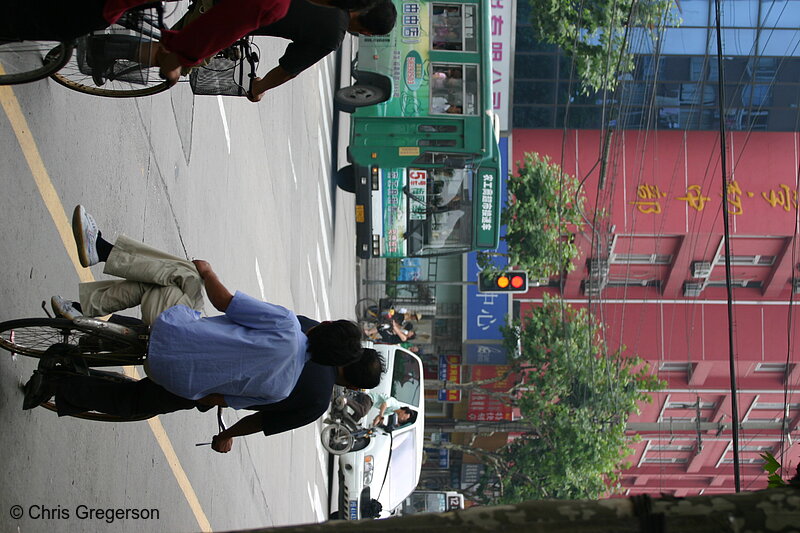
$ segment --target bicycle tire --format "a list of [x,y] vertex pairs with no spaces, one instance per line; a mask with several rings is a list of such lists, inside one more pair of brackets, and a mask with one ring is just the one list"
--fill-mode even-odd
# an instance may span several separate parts
[[355,312],[357,319],[361,321],[374,322],[378,322],[379,315],[370,309],[379,309],[379,305],[376,300],[369,298],[362,298],[355,304]]
[[113,88],[105,87],[99,87],[94,84],[91,76],[81,72],[76,61],[69,61],[58,71],[52,74],[51,78],[57,83],[69,89],[82,93],[97,96],[112,98],[130,98],[154,95],[166,91],[171,87],[169,83],[159,79],[152,85],[136,88],[129,88],[139,86],[130,82],[114,81],[107,82]]
[[0,85],[13,85],[33,82],[44,79],[52,75],[69,62],[72,56],[74,46],[72,42],[62,42],[53,47],[53,41],[21,41],[17,42],[0,42]]
[[344,424],[334,423],[325,427],[322,431],[320,436],[322,444],[326,451],[334,455],[341,455],[350,451],[353,447],[355,439],[350,431]]
[[[78,413],[67,415],[72,417],[86,420],[104,422],[133,422],[146,420],[157,415],[142,415],[130,417],[125,417],[92,411]],[[90,374],[106,376],[110,379],[121,381],[138,381],[130,377],[122,374],[109,372],[97,371],[92,370]],[[57,412],[57,407],[54,400],[50,400],[39,405],[49,411]]]
[[134,344],[126,345],[122,342],[105,340],[91,333],[87,333],[75,328],[71,320],[56,318],[27,318],[7,321],[0,323],[0,347],[10,352],[36,358],[40,358],[51,345],[57,343],[65,343],[76,347],[89,366],[120,366],[142,364],[145,354],[144,350]]

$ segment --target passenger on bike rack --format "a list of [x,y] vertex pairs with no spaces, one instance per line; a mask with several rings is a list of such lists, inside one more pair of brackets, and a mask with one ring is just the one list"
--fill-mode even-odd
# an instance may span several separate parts
[[407,423],[412,423],[416,420],[417,412],[406,406],[401,406],[399,402],[390,395],[373,391],[365,393],[358,391],[350,391],[346,397],[346,402],[352,410],[356,421],[361,420],[369,411],[375,405],[379,406],[379,413],[372,422],[372,426],[377,426],[383,423],[386,412],[397,415],[397,425],[403,425]]
[[[359,326],[353,322],[342,320],[318,324],[305,318],[301,319],[285,308],[257,300],[239,292],[232,295],[221,282],[208,263],[201,260],[189,261],[172,256],[123,236],[112,245],[101,236],[93,217],[77,205],[73,218],[73,228],[81,264],[86,267],[105,261],[104,272],[124,279],[83,283],[79,285],[80,304],[54,297],[54,302],[61,316],[73,319],[83,313],[89,316],[100,316],[140,305],[144,322],[151,325],[150,342],[145,365],[149,378],[133,383],[115,383],[96,377],[48,371],[46,362],[36,371],[26,387],[25,407],[31,408],[55,396],[59,415],[92,410],[122,416],[153,415],[201,406],[222,405],[238,409],[273,404],[289,397],[309,362],[329,366],[331,375],[339,378],[345,368],[365,366],[370,370],[360,383],[347,382],[358,387],[374,387],[380,379],[380,362],[364,359]],[[223,437],[215,437],[215,451],[228,451],[231,437],[256,432],[248,424],[237,429],[238,423]],[[199,311],[203,305],[203,286],[212,304],[224,315],[201,319]]]

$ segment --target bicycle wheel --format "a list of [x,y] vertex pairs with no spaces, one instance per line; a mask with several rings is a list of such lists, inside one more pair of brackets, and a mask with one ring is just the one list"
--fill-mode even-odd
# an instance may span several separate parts
[[106,339],[76,329],[71,321],[67,319],[31,318],[7,321],[0,324],[0,347],[14,353],[39,358],[52,344],[65,343],[76,347],[89,366],[119,366],[141,364],[144,357],[144,346]]
[[354,438],[349,429],[342,424],[335,423],[327,426],[321,431],[321,442],[324,448],[330,453],[336,455],[340,455],[346,453],[352,449],[354,442]]
[[30,41],[8,42],[0,41],[0,85],[11,85],[32,82],[46,78],[61,68],[70,60],[73,50],[72,43],[58,43],[54,41]]
[[361,321],[370,322],[377,322],[379,315],[379,306],[377,301],[369,298],[362,298],[357,303],[355,307],[356,318]]
[[[153,417],[149,415],[143,415],[131,417],[124,417],[93,411],[79,413],[68,415],[72,417],[93,421],[108,422],[130,422],[146,420]],[[137,381],[128,376],[114,372],[98,371],[92,370],[90,374],[104,376],[110,380],[119,381]],[[50,411],[57,412],[57,407],[54,400],[50,400],[39,405]]]
[[[97,86],[94,82],[91,74],[85,68],[85,47],[79,43],[76,54],[58,71],[52,74],[52,79],[59,84],[72,90],[90,95],[114,98],[125,98],[149,96],[163,92],[170,88],[168,82],[160,78],[156,70],[143,68],[137,63],[119,61],[115,67],[116,79],[107,79],[103,86]],[[131,81],[132,76],[136,81]]]

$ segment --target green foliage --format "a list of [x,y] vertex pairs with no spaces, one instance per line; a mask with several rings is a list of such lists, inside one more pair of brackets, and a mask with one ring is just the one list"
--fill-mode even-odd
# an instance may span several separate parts
[[[570,237],[572,232],[581,227],[584,196],[576,178],[562,172],[560,166],[553,164],[547,156],[543,157],[536,153],[527,153],[518,170],[518,174],[508,178],[509,205],[501,213],[501,222],[507,225],[507,233],[503,238],[508,244],[509,264],[528,272],[529,279],[546,278],[574,268],[572,261],[578,254],[578,249]],[[481,254],[478,259],[480,267],[491,269],[491,254]]]
[[506,470],[500,474],[504,482],[504,492],[498,502],[513,503],[528,499],[559,498],[597,498],[619,486],[618,471],[625,468],[624,458],[629,455],[631,439],[624,434],[629,414],[638,412],[638,403],[653,401],[647,392],[661,389],[666,384],[650,373],[650,368],[641,358],[623,355],[623,349],[607,354],[600,327],[585,309],[575,309],[558,298],[545,298],[543,305],[533,309],[531,314],[505,328],[506,345],[516,354],[516,363],[525,369],[525,391],[517,401],[525,421],[531,425],[531,432],[505,447],[502,452]]
[[679,21],[670,11],[675,4],[674,0],[531,0],[531,21],[537,39],[558,46],[575,60],[575,69],[584,86],[582,91],[587,94],[591,91],[613,90],[621,74],[631,72],[634,67],[633,56],[627,50],[625,28],[630,27],[646,28],[651,31],[653,40],[658,41],[658,34],[653,30],[667,23],[675,24]]
[[777,472],[781,469],[781,465],[773,455],[771,452],[766,452],[759,455],[766,462],[761,466],[768,474],[768,488],[772,488],[785,486],[786,483]]

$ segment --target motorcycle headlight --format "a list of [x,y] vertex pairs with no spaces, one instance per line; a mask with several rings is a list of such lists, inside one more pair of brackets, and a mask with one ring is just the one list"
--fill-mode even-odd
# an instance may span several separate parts
[[368,485],[371,484],[373,478],[374,468],[373,456],[369,455],[364,457],[363,480],[364,485]]

